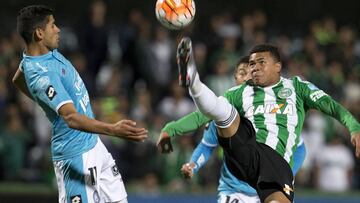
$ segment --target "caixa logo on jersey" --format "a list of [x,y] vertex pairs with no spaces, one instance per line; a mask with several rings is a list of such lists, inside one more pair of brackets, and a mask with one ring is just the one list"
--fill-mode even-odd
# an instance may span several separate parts
[[253,116],[259,114],[279,114],[290,115],[290,116],[295,114],[294,109],[295,111],[295,108],[293,104],[284,103],[276,104],[270,103],[266,103],[256,106],[252,106],[247,109],[246,112],[245,116],[248,117]]
[[51,85],[47,87],[46,92],[47,97],[52,101],[53,99],[56,95],[57,94],[53,86]]

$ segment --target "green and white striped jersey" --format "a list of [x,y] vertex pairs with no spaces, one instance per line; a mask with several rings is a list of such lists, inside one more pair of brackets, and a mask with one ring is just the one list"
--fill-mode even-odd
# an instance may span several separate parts
[[252,85],[249,81],[242,85],[229,89],[224,95],[232,105],[236,108],[240,115],[249,119],[252,123],[256,132],[256,140],[269,146],[275,150],[292,166],[293,164],[293,155],[300,139],[300,135],[304,121],[306,111],[310,109],[316,109],[337,119],[346,126],[347,126],[351,133],[360,131],[360,125],[352,115],[343,107],[331,98],[331,97],[311,83],[306,81],[302,81],[298,76],[290,79],[281,78],[279,82],[272,86],[264,88]]

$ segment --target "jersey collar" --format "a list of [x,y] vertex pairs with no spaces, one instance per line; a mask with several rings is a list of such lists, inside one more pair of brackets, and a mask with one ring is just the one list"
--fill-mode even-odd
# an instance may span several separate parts
[[23,53],[23,57],[24,59],[37,60],[43,60],[51,56],[58,51],[55,49],[51,51],[50,51],[47,53],[42,55],[36,56],[32,56],[26,55],[25,50]]
[[280,77],[280,80],[275,84],[270,86],[262,87],[254,85],[254,84],[251,79],[245,82],[249,85],[257,88],[263,89],[266,89],[275,87],[279,85],[284,79],[283,77]]

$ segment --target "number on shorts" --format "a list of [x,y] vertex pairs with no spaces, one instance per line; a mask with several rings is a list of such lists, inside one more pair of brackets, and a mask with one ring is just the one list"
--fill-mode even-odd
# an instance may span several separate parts
[[239,203],[239,200],[236,198],[231,199],[231,197],[230,196],[226,196],[226,200],[225,203]]
[[97,177],[97,171],[96,166],[94,167],[88,168],[88,169],[90,172],[91,183],[92,185],[96,185]]

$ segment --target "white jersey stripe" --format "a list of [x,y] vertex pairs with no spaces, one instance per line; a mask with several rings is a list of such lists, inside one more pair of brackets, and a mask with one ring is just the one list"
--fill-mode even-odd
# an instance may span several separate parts
[[254,92],[252,86],[246,86],[243,91],[242,97],[243,105],[242,103],[243,110],[245,113],[248,112],[250,113],[251,111],[251,115],[245,115],[245,117],[249,119],[251,122],[254,128],[256,133],[258,132],[258,128],[255,125],[254,118],[253,113],[252,115],[253,110],[249,110],[249,108],[254,108],[253,105],[254,96]]
[[[289,134],[289,136],[287,140],[285,155],[284,156],[285,160],[289,162],[290,161],[290,157],[294,154],[293,153],[292,149],[295,144],[297,135],[296,136],[295,130],[295,126],[297,126],[298,122],[298,117],[297,113],[292,113],[294,114],[287,114],[287,127]],[[292,81],[287,79],[283,79],[283,84],[284,88],[288,88],[291,89],[292,93],[290,96],[291,97],[286,98],[288,104],[294,104],[295,107],[296,103],[296,95],[295,88]]]

